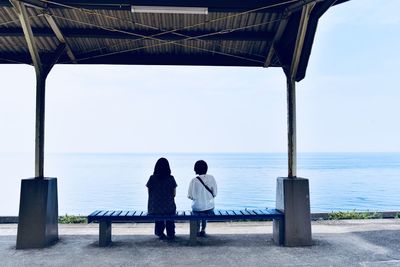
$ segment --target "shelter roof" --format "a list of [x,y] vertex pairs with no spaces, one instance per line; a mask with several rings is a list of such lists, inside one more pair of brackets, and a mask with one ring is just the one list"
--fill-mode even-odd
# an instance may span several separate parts
[[[60,43],[65,42],[68,49],[58,60],[57,64],[103,64],[184,65],[265,67],[282,67],[286,72],[291,63],[303,5],[313,3],[296,78],[297,82],[304,78],[319,18],[332,6],[347,1],[343,0],[214,0],[41,0],[23,0],[26,5],[30,23],[39,54],[43,61],[52,58]],[[16,63],[33,64],[22,27],[16,10],[8,0],[0,0],[0,64]],[[138,13],[132,12],[132,6],[183,7],[208,7],[208,14]]]

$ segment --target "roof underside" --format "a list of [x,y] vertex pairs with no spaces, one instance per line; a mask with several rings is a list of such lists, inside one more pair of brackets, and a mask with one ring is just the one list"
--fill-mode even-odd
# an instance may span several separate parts
[[[345,1],[323,0],[250,0],[246,1],[236,0],[232,1],[218,0],[189,1],[179,0],[172,1],[152,0],[71,0],[60,1],[27,0],[23,2],[35,5],[27,5],[29,19],[41,60],[45,62],[53,57],[61,41],[52,29],[46,16],[50,15],[57,25],[66,42],[70,53],[63,53],[56,64],[110,64],[177,65],[237,66],[282,67],[286,72],[291,64],[303,4],[316,3],[311,13],[298,68],[296,79],[298,81],[304,78],[318,21],[321,15],[331,6]],[[0,64],[16,63],[33,64],[17,12],[8,0],[0,0]],[[135,13],[131,13],[131,5],[158,6],[208,7],[208,15]]]

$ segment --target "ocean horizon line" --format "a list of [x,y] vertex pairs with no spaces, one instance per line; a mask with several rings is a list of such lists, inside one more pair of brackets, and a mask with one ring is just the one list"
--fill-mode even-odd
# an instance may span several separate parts
[[[104,155],[161,155],[165,154],[176,155],[186,155],[184,154],[193,155],[201,154],[210,155],[225,155],[234,154],[239,155],[243,154],[256,155],[266,155],[279,154],[286,155],[288,152],[248,152],[244,151],[230,152],[223,152],[225,151],[217,152],[167,152],[119,152],[115,151],[109,152],[101,151],[97,152],[83,151],[78,151],[74,152],[46,152],[45,155],[72,155],[76,154],[99,155],[99,154]],[[297,155],[314,154],[400,154],[400,151],[347,151],[343,152],[333,151],[306,151],[304,152],[298,152]],[[33,152],[0,152],[0,155],[6,154],[34,155]]]

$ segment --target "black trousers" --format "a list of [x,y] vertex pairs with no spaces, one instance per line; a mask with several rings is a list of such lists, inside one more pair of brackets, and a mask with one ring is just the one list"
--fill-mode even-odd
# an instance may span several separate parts
[[175,235],[175,224],[173,220],[166,220],[164,221],[155,221],[155,235],[160,236],[163,234],[165,229],[166,229],[167,236],[169,236],[171,237]]

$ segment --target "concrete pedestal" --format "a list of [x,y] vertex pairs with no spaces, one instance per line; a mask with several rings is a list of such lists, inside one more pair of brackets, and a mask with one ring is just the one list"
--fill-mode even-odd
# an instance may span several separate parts
[[308,179],[300,178],[294,178],[280,177],[277,178],[276,201],[276,209],[277,209],[285,213],[285,219],[282,226],[278,222],[274,220],[273,231],[274,241],[278,244],[282,242],[286,246],[307,246],[312,245],[311,223],[310,210],[309,187],[309,183]]
[[41,179],[35,178],[23,179],[21,182],[21,189],[19,213],[19,218],[16,249],[37,248],[43,248],[57,242],[58,238],[58,207],[57,184],[57,178],[45,178]]

